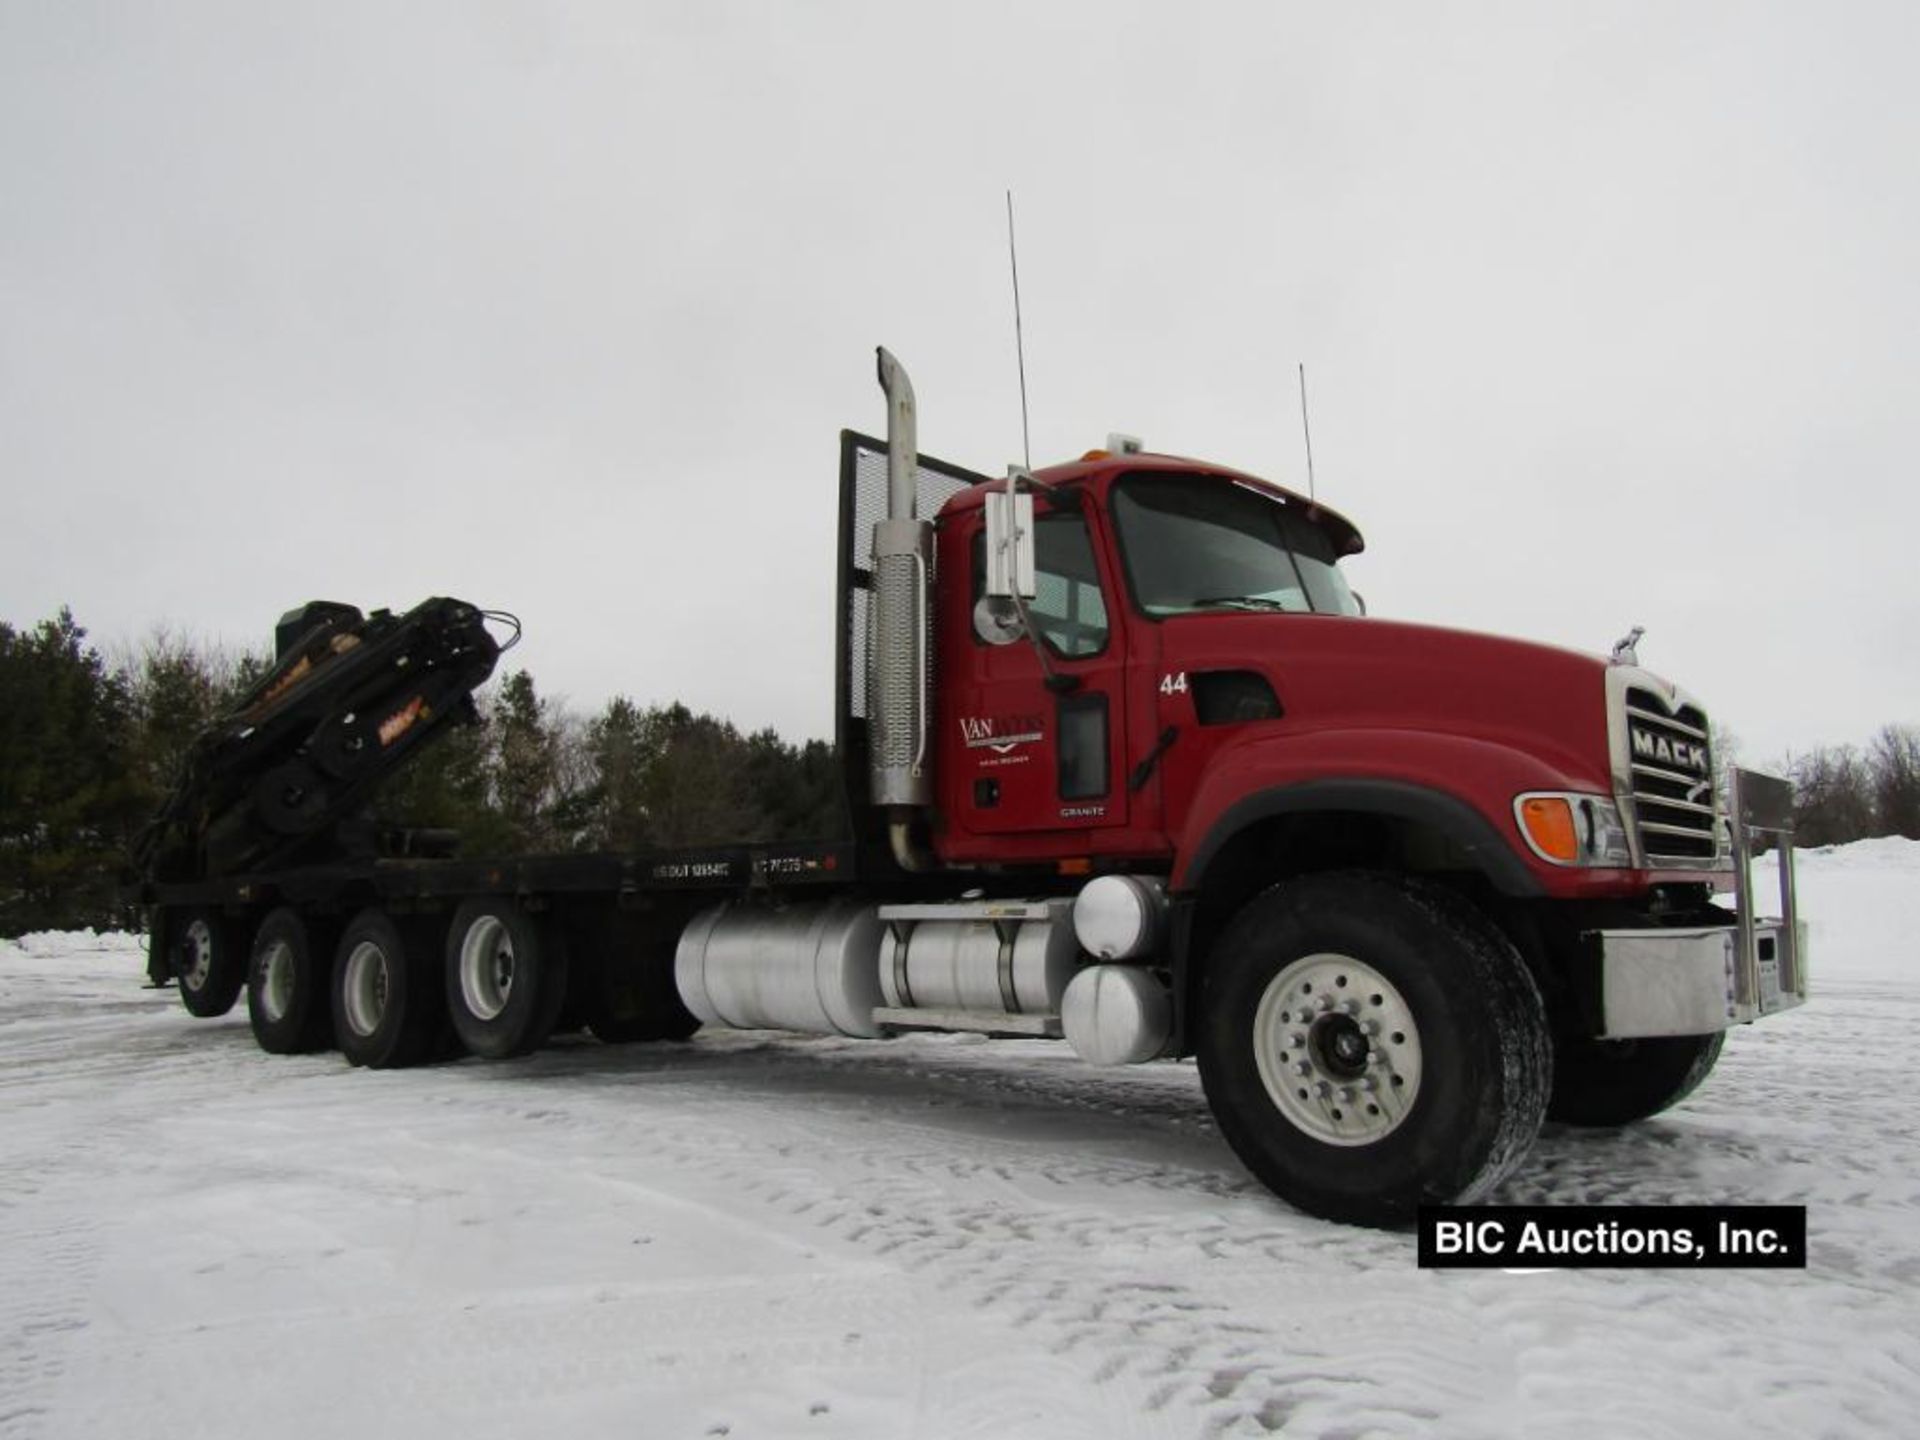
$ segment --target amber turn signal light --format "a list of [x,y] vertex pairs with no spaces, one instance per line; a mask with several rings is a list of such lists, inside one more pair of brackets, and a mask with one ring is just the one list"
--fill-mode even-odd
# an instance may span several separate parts
[[1546,857],[1567,864],[1575,863],[1581,856],[1571,804],[1564,798],[1556,796],[1536,796],[1524,800],[1519,807],[1521,821],[1533,845]]

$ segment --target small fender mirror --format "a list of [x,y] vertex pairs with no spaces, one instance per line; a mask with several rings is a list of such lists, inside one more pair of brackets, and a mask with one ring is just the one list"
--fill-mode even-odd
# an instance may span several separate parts
[[973,614],[973,624],[976,635],[984,643],[997,646],[1015,642],[1025,634],[1025,625],[1011,596],[985,596],[976,604]]

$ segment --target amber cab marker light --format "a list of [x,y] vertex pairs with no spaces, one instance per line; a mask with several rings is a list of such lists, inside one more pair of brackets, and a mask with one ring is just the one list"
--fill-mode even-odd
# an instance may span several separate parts
[[1563,863],[1574,863],[1580,855],[1571,804],[1566,800],[1558,797],[1534,797],[1523,801],[1521,808],[1521,819],[1531,841],[1543,855]]

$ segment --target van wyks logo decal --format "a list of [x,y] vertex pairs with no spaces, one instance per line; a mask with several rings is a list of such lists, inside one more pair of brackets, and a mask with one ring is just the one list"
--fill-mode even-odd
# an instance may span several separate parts
[[1037,742],[1044,738],[1044,721],[1038,714],[1017,713],[988,717],[961,717],[959,723],[965,744],[968,749],[987,748],[1000,755],[1008,754],[1019,745]]

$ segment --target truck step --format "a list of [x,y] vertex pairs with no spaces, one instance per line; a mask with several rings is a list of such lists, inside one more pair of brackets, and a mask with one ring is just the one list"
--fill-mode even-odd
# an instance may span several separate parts
[[1061,1020],[1057,1014],[1013,1014],[1001,1012],[945,1008],[876,1007],[872,1013],[875,1024],[896,1028],[978,1033],[997,1036],[1027,1038],[1059,1038],[1062,1034]]
[[878,908],[878,917],[885,922],[910,921],[1044,921],[1055,920],[1071,913],[1071,900],[1049,899],[1029,900],[1013,899],[981,900],[953,902],[885,904]]

